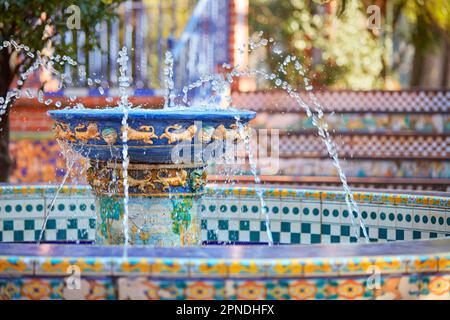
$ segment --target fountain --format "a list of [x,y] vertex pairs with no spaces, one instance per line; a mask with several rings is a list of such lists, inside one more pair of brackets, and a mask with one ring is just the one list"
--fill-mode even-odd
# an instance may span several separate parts
[[[124,244],[125,228],[131,230],[131,244],[148,244],[164,246],[200,245],[200,221],[198,214],[200,201],[207,179],[206,167],[208,159],[205,151],[213,151],[219,152],[225,148],[225,142],[229,146],[239,140],[244,140],[247,129],[239,132],[236,123],[236,118],[244,124],[254,117],[254,112],[228,109],[211,111],[195,108],[175,108],[155,110],[142,110],[131,109],[128,114],[127,129],[123,125],[124,111],[118,108],[107,110],[55,110],[48,113],[56,121],[55,128],[56,138],[91,160],[87,179],[96,196],[97,220],[96,244]],[[130,209],[128,226],[123,229],[124,209],[123,147],[127,144],[129,160],[127,177],[130,197],[128,205]],[[127,130],[127,142],[120,138]]]
[[[449,195],[392,193],[366,191],[350,192],[343,172],[338,170],[345,191],[252,186],[206,186],[208,161],[240,141],[248,141],[248,123],[256,114],[246,110],[173,106],[166,98],[166,109],[147,110],[131,107],[123,89],[119,107],[100,110],[88,109],[62,109],[48,112],[55,121],[54,132],[61,145],[90,160],[86,178],[91,186],[0,186],[0,262],[0,299],[361,299],[450,299],[450,230]],[[326,127],[321,127],[321,106],[315,105],[315,115],[291,88],[269,75],[264,75],[285,87],[289,94],[313,119],[336,166],[341,168]],[[126,88],[126,70],[122,69],[121,89]],[[232,246],[214,246],[218,243],[237,244]],[[371,243],[355,243],[361,239],[368,239]],[[40,240],[57,243],[31,243]],[[256,182],[259,178],[252,165]]]

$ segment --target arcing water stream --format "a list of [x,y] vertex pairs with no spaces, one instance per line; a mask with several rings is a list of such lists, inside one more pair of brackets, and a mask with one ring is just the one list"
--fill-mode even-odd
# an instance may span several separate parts
[[[236,77],[259,76],[274,83],[275,87],[283,89],[312,120],[313,125],[317,128],[319,136],[323,141],[337,171],[345,193],[345,199],[351,218],[355,239],[360,240],[359,229],[361,228],[365,241],[369,241],[366,229],[360,216],[359,210],[348,185],[346,176],[340,164],[336,147],[329,134],[327,125],[323,119],[323,108],[313,93],[313,88],[306,77],[302,66],[297,58],[292,56],[286,56],[278,71],[286,74],[285,67],[292,62],[299,75],[303,77],[306,90],[314,106],[315,114],[306,102],[301,98],[299,93],[289,84],[278,77],[274,73],[270,74],[261,70],[241,70],[239,65],[234,66],[224,65],[226,69],[232,70],[222,75],[209,75],[201,76],[198,80],[183,87],[181,100],[184,105],[189,106],[188,93],[193,89],[198,88],[207,83],[211,83],[212,91],[221,94],[225,91],[225,85],[231,84]],[[128,225],[128,166],[129,162],[128,151],[128,114],[132,107],[128,99],[127,89],[129,85],[127,74],[127,63],[128,59],[126,47],[119,52],[118,62],[120,75],[119,79],[120,97],[119,107],[123,110],[124,115],[122,121],[124,129],[122,133],[123,149],[122,148],[123,166],[124,214],[123,224],[125,243],[124,254],[126,255],[129,240]],[[38,52],[38,59],[27,71],[22,74],[17,84],[19,89],[12,89],[4,99],[0,97],[0,115],[5,113],[9,100],[18,98],[21,94],[20,90],[27,77],[40,67],[49,68],[53,74],[59,74],[64,86],[64,77],[57,72],[52,66],[55,61],[61,64],[68,63],[73,67],[78,64],[68,57],[50,57],[42,58]],[[172,54],[168,52],[165,59],[166,90],[164,108],[182,107],[173,103],[177,97],[174,92],[173,69],[174,62]],[[257,194],[260,200],[261,212],[265,212],[265,221],[269,245],[273,244],[269,218],[263,195],[263,190],[257,186]],[[257,166],[250,151],[249,138],[246,134],[245,145],[251,170],[256,184],[261,184],[257,172]],[[33,54],[28,51],[26,46],[18,45],[13,41],[3,43],[2,49],[12,46],[18,51],[23,50],[27,54]],[[265,46],[274,40],[261,39],[257,42],[249,41],[250,51],[261,46]],[[43,92],[39,91],[38,100],[48,105],[53,101],[43,101]],[[237,118],[236,124],[242,133],[242,126]],[[232,103],[231,95],[226,98],[228,105]],[[84,108],[83,104],[77,104],[76,108]],[[100,81],[88,81],[88,83],[100,83]],[[67,178],[67,175],[63,180],[59,191]],[[357,225],[354,218],[359,219],[359,227]],[[74,101],[77,97],[71,97],[70,101]],[[58,190],[52,202],[56,200]],[[273,53],[281,55],[278,50]],[[210,103],[205,107],[211,107]],[[30,97],[28,91],[26,96]]]

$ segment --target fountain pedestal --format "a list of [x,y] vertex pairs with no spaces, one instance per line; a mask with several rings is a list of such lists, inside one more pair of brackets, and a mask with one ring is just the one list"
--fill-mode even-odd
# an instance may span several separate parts
[[[128,167],[129,202],[128,200],[129,211],[128,224],[129,240],[131,244],[146,244],[160,246],[192,246],[201,244],[200,230],[201,231],[199,214],[202,194],[207,180],[205,164],[160,164],[130,163]],[[92,161],[87,176],[88,181],[93,189],[96,196],[97,219],[96,230],[96,244],[124,244],[124,236],[123,216],[124,212],[123,183],[123,168],[122,163]]]
[[[96,244],[124,244],[126,231],[130,244],[148,244],[162,246],[192,246],[201,244],[200,231],[200,205],[202,192],[207,180],[206,173],[206,163],[210,158],[221,154],[232,145],[247,138],[248,132],[244,127],[247,122],[255,116],[254,112],[233,109],[213,110],[195,108],[150,110],[135,109],[129,110],[126,127],[121,124],[125,114],[120,108],[104,110],[65,110],[49,111],[50,116],[56,121],[54,131],[58,140],[68,144],[73,150],[90,159],[90,167],[87,174],[87,179],[96,196],[97,210]],[[124,186],[126,180],[128,184],[128,225],[124,227]],[[128,161],[123,161],[124,147],[127,146]]]

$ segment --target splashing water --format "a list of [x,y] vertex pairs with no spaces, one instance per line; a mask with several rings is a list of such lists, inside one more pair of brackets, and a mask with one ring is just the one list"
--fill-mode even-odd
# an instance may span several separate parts
[[[359,229],[361,228],[365,241],[369,242],[367,231],[361,217],[357,203],[354,200],[353,194],[348,184],[346,175],[340,163],[337,148],[330,136],[327,123],[323,119],[323,109],[313,92],[313,87],[306,76],[303,68],[296,56],[286,56],[280,65],[278,71],[287,75],[286,67],[290,64],[293,63],[297,72],[303,77],[305,89],[308,93],[309,97],[313,103],[315,114],[311,109],[309,105],[303,100],[298,92],[287,82],[282,80],[273,73],[270,74],[262,70],[247,69],[239,71],[240,67],[238,64],[232,68],[229,64],[224,64],[223,68],[232,70],[219,76],[213,75],[200,76],[198,80],[191,83],[182,88],[182,104],[189,105],[188,94],[191,90],[198,88],[207,83],[217,82],[211,89],[217,92],[217,84],[221,82],[216,80],[219,77],[223,77],[225,83],[232,84],[234,78],[241,77],[258,76],[262,77],[266,80],[273,82],[275,86],[287,92],[290,97],[294,99],[298,106],[304,110],[308,117],[312,119],[312,123],[316,128],[321,139],[324,143],[334,166],[337,170],[344,192],[346,204],[348,208],[354,235],[357,241],[360,239]],[[249,41],[250,51],[259,47],[265,46],[269,43],[276,44],[273,40],[261,39],[257,42]],[[255,163],[249,163],[252,168],[252,173],[255,179],[255,183],[259,184],[260,180],[256,172],[256,167]],[[273,52],[278,55],[282,55],[282,51],[275,47]],[[359,223],[359,228],[354,220],[357,218]],[[232,101],[230,96],[228,102],[230,106]],[[261,210],[265,210],[261,203]],[[261,32],[258,36],[262,36]]]
[[122,166],[123,181],[124,207],[123,225],[124,239],[124,257],[127,257],[127,249],[129,241],[129,228],[128,224],[129,216],[129,209],[128,205],[129,201],[129,194],[128,171],[129,162],[128,147],[128,115],[131,104],[128,100],[127,88],[129,87],[129,83],[127,75],[127,63],[128,61],[127,48],[123,47],[119,53],[119,57],[117,61],[119,65],[119,75],[120,98],[119,107],[123,110],[122,127],[124,128],[122,131],[122,143],[123,141],[122,152],[123,159]]
[[238,127],[239,134],[244,137],[244,141],[246,152],[248,155],[249,162],[254,179],[254,180],[257,185],[256,189],[256,193],[259,199],[260,203],[260,208],[261,212],[263,212],[265,216],[265,220],[266,232],[268,239],[268,245],[271,246],[273,245],[273,238],[270,225],[270,220],[268,208],[265,202],[262,188],[258,187],[261,182],[259,177],[257,174],[257,170],[256,163],[253,157],[250,147],[250,135],[246,133],[243,124],[236,118],[236,123]]

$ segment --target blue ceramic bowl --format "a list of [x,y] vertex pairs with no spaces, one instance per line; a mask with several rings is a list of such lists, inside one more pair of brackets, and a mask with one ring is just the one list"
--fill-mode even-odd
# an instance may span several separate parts
[[[222,136],[239,136],[239,131],[236,124],[237,120],[244,125],[255,116],[255,112],[235,109],[223,109],[217,110],[194,108],[171,108],[154,110],[134,109],[130,110],[127,123],[129,128],[127,132],[130,161],[138,163],[172,163],[171,153],[174,147],[182,143],[192,147],[198,145],[203,146]],[[47,112],[55,122],[54,130],[57,139],[68,142],[73,148],[84,156],[94,160],[105,161],[122,158],[123,136],[123,129],[122,122],[124,114],[122,109],[74,109],[54,110]]]

